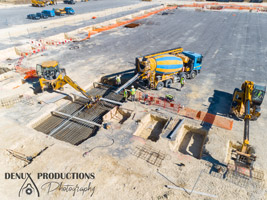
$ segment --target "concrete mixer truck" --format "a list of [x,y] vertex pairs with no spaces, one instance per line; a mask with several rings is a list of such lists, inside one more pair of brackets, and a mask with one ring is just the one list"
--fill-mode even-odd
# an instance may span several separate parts
[[139,57],[136,58],[136,73],[139,74],[138,78],[142,80],[149,88],[154,89],[161,90],[164,86],[169,87],[174,82],[178,82],[182,76],[188,79],[194,79],[200,72],[202,65],[202,61],[203,55],[189,51],[183,51],[183,48],[179,47],[179,48],[172,49]]

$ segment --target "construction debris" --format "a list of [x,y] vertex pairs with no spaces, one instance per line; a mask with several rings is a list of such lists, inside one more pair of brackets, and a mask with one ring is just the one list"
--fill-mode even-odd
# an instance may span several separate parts
[[128,24],[123,27],[130,28],[135,28],[141,24],[138,23],[130,23],[132,24]]

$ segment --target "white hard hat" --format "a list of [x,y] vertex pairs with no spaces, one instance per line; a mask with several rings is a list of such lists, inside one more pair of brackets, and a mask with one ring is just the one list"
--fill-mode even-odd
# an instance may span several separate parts
[[132,85],[131,87],[133,88],[135,86]]

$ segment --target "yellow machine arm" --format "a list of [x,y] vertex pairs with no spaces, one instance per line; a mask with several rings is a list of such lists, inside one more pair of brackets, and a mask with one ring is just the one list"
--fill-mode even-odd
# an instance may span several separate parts
[[245,92],[244,102],[243,102],[245,107],[244,126],[244,137],[241,151],[242,153],[246,153],[248,152],[249,142],[249,122],[251,118],[250,107],[252,99],[252,94],[254,83],[251,81],[245,81],[247,82],[243,83],[242,88]]
[[[256,106],[258,106],[259,107],[263,100],[265,92],[265,87],[255,85],[254,82],[250,81],[245,81],[242,85],[241,90],[235,90],[233,97],[232,107],[232,111],[235,115],[244,119],[244,134],[242,146],[237,148],[234,152],[236,155],[236,160],[247,165],[249,168],[253,168],[253,164],[256,160],[255,150],[254,149],[249,143],[249,125],[250,121],[254,118],[258,118],[260,116],[260,112],[256,112]],[[254,99],[257,97],[259,99]]]
[[95,102],[95,101],[91,96],[87,95],[86,91],[84,90],[72,80],[69,76],[65,75],[63,79],[65,81],[65,85],[67,83],[71,86],[76,90],[82,93],[85,97],[89,99],[90,101]]

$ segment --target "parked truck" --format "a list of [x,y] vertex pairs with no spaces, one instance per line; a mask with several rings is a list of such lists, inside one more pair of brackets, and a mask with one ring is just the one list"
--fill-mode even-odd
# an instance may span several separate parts
[[[164,87],[170,87],[173,82],[178,82],[182,77],[190,79],[194,79],[200,72],[202,67],[202,63],[203,55],[189,51],[183,51],[183,48],[179,47],[179,48],[172,49],[139,57],[136,58],[136,62],[135,75],[124,84],[115,91],[116,94],[118,94],[125,88],[126,88],[137,80],[142,81],[148,88],[160,90]],[[103,82],[107,81],[103,77]]]
[[63,9],[67,12],[65,13],[69,15],[74,15],[75,13],[74,9],[70,7],[66,7]]
[[43,10],[41,13],[48,16],[49,17],[54,17],[55,15],[55,14],[54,10]]
[[75,0],[64,0],[63,2],[66,4],[75,4]]
[[172,49],[139,57],[136,58],[136,73],[140,73],[139,79],[143,80],[149,88],[154,89],[161,90],[164,86],[169,87],[174,82],[180,81],[180,79],[182,76],[189,79],[193,79],[200,73],[202,66],[202,61],[203,55],[189,51],[183,51],[183,48],[179,47],[179,48]]

